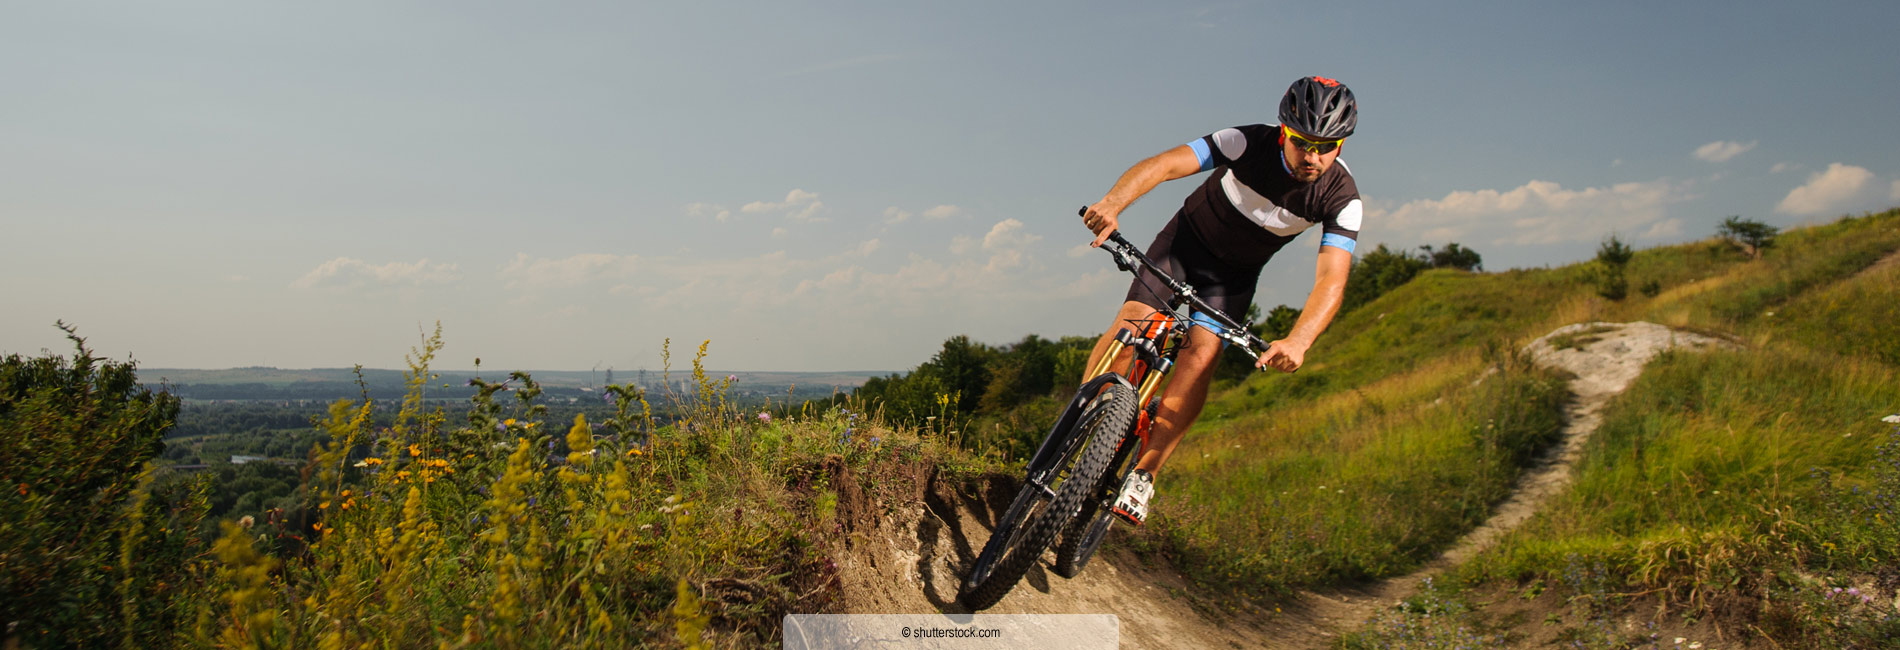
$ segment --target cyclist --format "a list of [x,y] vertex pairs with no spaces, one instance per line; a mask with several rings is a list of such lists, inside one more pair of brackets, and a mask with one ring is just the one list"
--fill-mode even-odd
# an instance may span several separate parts
[[[1097,235],[1091,245],[1098,247],[1118,228],[1118,214],[1162,182],[1213,170],[1156,237],[1145,253],[1172,276],[1189,284],[1211,306],[1233,316],[1243,315],[1250,305],[1263,266],[1278,250],[1312,225],[1323,225],[1314,286],[1293,329],[1286,337],[1272,342],[1256,364],[1290,373],[1302,366],[1306,351],[1329,324],[1341,304],[1363,211],[1352,173],[1338,157],[1344,140],[1356,127],[1356,103],[1350,90],[1337,80],[1314,76],[1295,80],[1279,103],[1279,125],[1250,125],[1224,129],[1143,160],[1127,170],[1101,200],[1083,211],[1084,224]],[[1181,351],[1150,430],[1149,445],[1122,487],[1113,512],[1135,525],[1143,523],[1153,496],[1155,476],[1201,410],[1223,340],[1218,338],[1216,322],[1195,312],[1187,347]],[[1093,368],[1124,322],[1145,320],[1164,307],[1170,292],[1146,270],[1133,282],[1113,323],[1095,347],[1088,367]]]

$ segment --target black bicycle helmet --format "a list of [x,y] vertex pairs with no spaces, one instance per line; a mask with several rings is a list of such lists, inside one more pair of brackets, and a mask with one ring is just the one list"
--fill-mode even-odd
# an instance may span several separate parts
[[1314,76],[1299,79],[1292,84],[1280,103],[1279,116],[1281,123],[1304,135],[1326,140],[1342,139],[1352,135],[1356,126],[1356,104],[1353,94],[1344,84],[1329,78]]

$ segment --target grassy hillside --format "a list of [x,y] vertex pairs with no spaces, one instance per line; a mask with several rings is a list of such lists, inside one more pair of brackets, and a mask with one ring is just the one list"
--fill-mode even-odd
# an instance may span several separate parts
[[[1435,270],[1339,319],[1308,356],[1313,363],[1296,375],[1258,375],[1220,391],[1160,481],[1156,524],[1140,538],[1210,584],[1255,593],[1408,572],[1482,518],[1514,478],[1529,446],[1548,440],[1558,424],[1560,380],[1530,369],[1509,352],[1560,325],[1595,320],[1648,320],[1741,341],[1742,351],[1665,355],[1611,407],[1594,439],[1576,486],[1561,501],[1467,568],[1466,581],[1557,579],[1578,563],[1601,562],[1613,582],[1705,605],[1713,592],[1770,603],[1804,589],[1867,576],[1900,558],[1892,515],[1865,512],[1875,498],[1896,499],[1900,485],[1878,494],[1874,463],[1890,428],[1878,418],[1899,411],[1900,264],[1873,265],[1900,249],[1900,211],[1785,232],[1758,260],[1720,239],[1638,251],[1625,269],[1632,288],[1654,282],[1655,294],[1608,301],[1594,291],[1592,264],[1487,274]],[[1783,639],[1820,640],[1794,605],[1767,607]],[[1803,579],[1738,579],[1790,567],[1808,572]]]

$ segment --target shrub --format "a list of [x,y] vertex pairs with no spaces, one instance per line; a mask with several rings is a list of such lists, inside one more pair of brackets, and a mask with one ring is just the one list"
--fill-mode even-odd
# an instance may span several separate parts
[[0,480],[8,494],[0,500],[0,624],[5,624],[8,648],[16,644],[90,647],[167,645],[189,612],[189,584],[199,582],[196,558],[203,553],[192,534],[207,508],[202,484],[176,483],[156,486],[147,462],[162,452],[164,435],[180,408],[177,397],[138,386],[132,361],[121,363],[95,357],[73,327],[59,323],[77,349],[71,358],[6,356],[0,363]]
[[1600,245],[1594,264],[1592,275],[1599,296],[1612,300],[1621,300],[1627,296],[1627,282],[1624,271],[1634,252],[1632,248],[1613,234]]
[[1718,235],[1729,242],[1742,247],[1753,257],[1759,259],[1764,248],[1772,247],[1778,229],[1760,222],[1744,219],[1738,215],[1727,217],[1718,230]]

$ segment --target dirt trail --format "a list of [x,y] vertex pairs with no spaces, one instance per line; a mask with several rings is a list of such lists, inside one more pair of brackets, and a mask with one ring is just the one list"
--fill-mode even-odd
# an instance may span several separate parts
[[[1280,611],[1230,611],[1217,596],[1205,595],[1168,567],[1151,565],[1111,544],[1077,579],[1061,579],[1040,562],[1008,596],[986,613],[1110,613],[1120,616],[1122,648],[1307,648],[1324,646],[1331,637],[1358,626],[1379,610],[1415,593],[1422,581],[1481,552],[1533,515],[1549,497],[1567,487],[1586,442],[1601,422],[1600,409],[1633,381],[1650,358],[1671,347],[1727,346],[1733,344],[1649,323],[1581,323],[1557,329],[1525,348],[1539,363],[1575,373],[1563,439],[1521,475],[1512,493],[1491,518],[1418,572],[1353,588],[1303,593],[1277,605]],[[949,486],[933,477],[919,481],[918,503],[880,514],[860,511],[839,569],[847,612],[967,612],[954,602],[959,578],[987,538],[995,516],[1005,509],[1016,488],[1003,479],[984,486]]]

